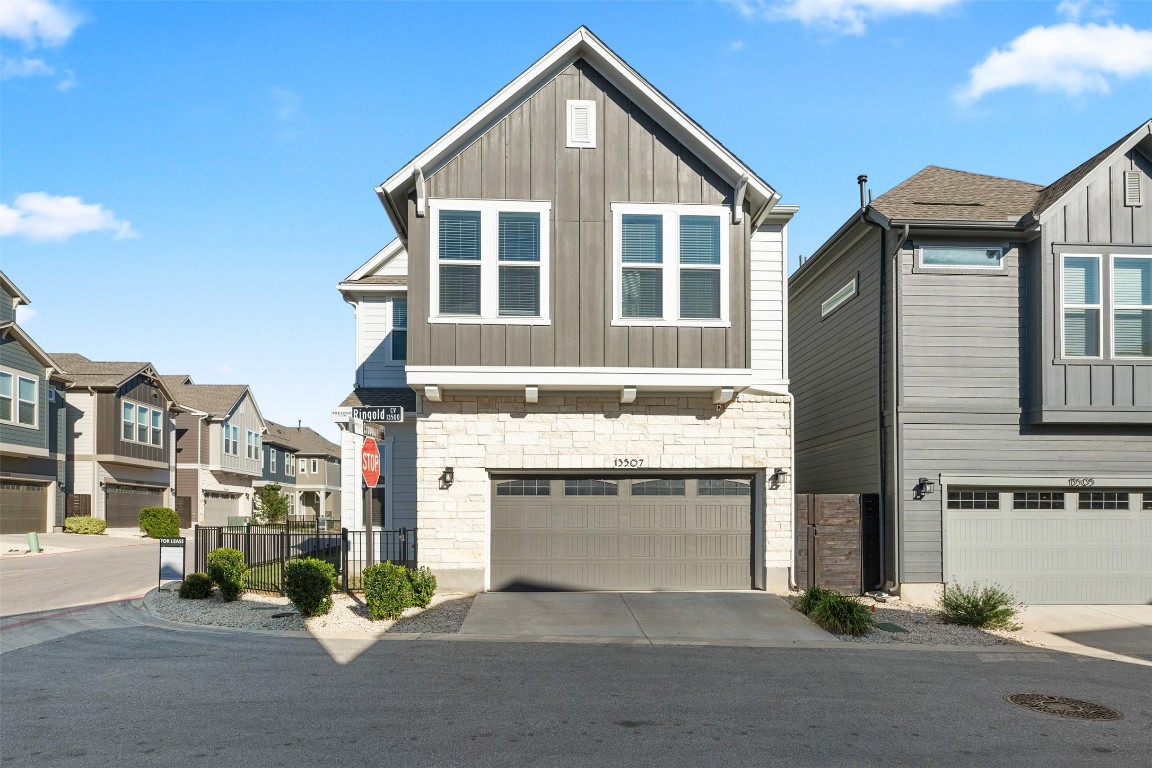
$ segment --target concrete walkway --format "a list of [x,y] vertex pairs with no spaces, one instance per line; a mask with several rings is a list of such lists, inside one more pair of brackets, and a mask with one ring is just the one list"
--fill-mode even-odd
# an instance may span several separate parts
[[461,636],[531,640],[568,640],[582,642],[617,642],[740,645],[804,645],[841,644],[835,637],[821,629],[774,594],[751,592],[640,593],[479,593],[459,632]]
[[1152,605],[1045,605],[1025,607],[1017,619],[1022,626],[1019,635],[1029,643],[1064,652],[1101,657],[1113,654],[1152,660]]

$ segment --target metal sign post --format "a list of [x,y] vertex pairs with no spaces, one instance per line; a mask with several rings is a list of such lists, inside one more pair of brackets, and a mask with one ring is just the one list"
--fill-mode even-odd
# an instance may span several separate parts
[[159,559],[159,581],[158,586],[162,586],[165,581],[183,581],[185,574],[185,554],[186,538],[182,537],[160,538]]

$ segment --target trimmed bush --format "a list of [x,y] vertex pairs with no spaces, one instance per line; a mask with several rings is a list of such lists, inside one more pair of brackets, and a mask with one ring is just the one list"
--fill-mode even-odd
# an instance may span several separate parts
[[284,585],[286,594],[303,616],[327,615],[333,607],[332,592],[336,589],[337,579],[336,570],[331,563],[313,557],[305,557],[289,561],[284,567]]
[[178,513],[172,509],[161,507],[150,507],[141,509],[139,516],[139,529],[153,539],[180,537],[180,523]]
[[414,605],[412,588],[406,567],[387,562],[363,568],[363,582],[365,590],[365,599],[371,620],[398,619],[405,609]]
[[854,597],[831,593],[815,603],[808,614],[810,619],[827,631],[839,635],[861,636],[869,633],[876,623],[867,607]]
[[212,582],[216,584],[219,588],[221,596],[225,601],[236,601],[244,591],[248,568],[244,561],[243,555],[239,550],[228,548],[219,548],[209,553],[207,557],[207,572]]
[[413,595],[412,604],[421,608],[426,608],[430,603],[435,593],[437,585],[436,578],[427,566],[412,570],[408,570],[408,577]]
[[207,573],[201,572],[195,572],[187,576],[181,584],[179,592],[180,597],[186,599],[203,599],[208,597],[212,591],[212,582]]
[[980,628],[1016,629],[1015,617],[1020,605],[1008,591],[997,585],[980,586],[973,584],[966,586],[958,584],[947,585],[939,601],[939,611],[946,622]]
[[833,596],[839,594],[832,590],[816,585],[807,586],[793,605],[797,610],[806,615],[810,614],[813,607],[820,601],[829,596]]
[[95,535],[104,534],[107,527],[106,521],[88,515],[83,516],[75,516],[66,518],[64,522],[64,531],[69,533]]

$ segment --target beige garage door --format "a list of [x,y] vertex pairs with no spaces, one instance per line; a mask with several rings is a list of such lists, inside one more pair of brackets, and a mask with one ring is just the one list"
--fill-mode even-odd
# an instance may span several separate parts
[[239,516],[239,496],[230,494],[205,492],[205,504],[203,526],[227,526],[229,517]]
[[655,478],[548,478],[524,476],[494,479],[491,567],[491,589],[498,590],[680,590],[747,589],[752,587],[752,516],[751,481],[746,478],[659,477]]
[[12,481],[2,481],[0,485],[0,534],[23,534],[31,532],[47,532],[47,485],[43,484]]

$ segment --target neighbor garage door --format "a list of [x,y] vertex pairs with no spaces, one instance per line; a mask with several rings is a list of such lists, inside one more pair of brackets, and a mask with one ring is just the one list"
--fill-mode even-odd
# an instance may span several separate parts
[[239,495],[207,492],[205,496],[205,504],[203,526],[227,526],[230,517],[239,516]]
[[130,486],[109,485],[106,489],[106,499],[105,518],[109,528],[139,528],[139,510],[148,507],[163,507],[163,491],[158,489]]
[[0,484],[0,534],[22,534],[30,532],[45,532],[47,528],[47,485],[3,480]]
[[752,520],[751,485],[749,479],[677,477],[647,478],[549,478],[521,476],[493,480],[493,514],[491,584],[493,590],[541,589],[564,590],[681,590],[748,589],[752,587]]
[[947,500],[944,577],[950,583],[994,583],[1010,589],[1022,602],[1033,604],[1143,604],[1152,602],[1152,492],[1093,491],[1085,494],[1035,490],[1013,492],[950,490]]

